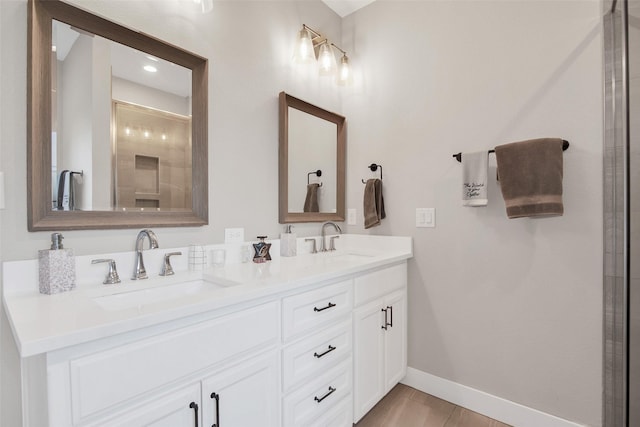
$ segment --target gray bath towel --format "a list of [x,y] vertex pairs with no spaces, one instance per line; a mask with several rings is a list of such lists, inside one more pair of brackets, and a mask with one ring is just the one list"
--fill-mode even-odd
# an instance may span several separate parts
[[505,203],[508,218],[551,216],[563,215],[562,187],[563,171],[563,160],[562,139],[554,138],[541,138],[502,145],[495,147],[498,172],[501,190]]
[[318,194],[319,184],[317,183],[307,184],[307,191],[304,206],[303,212],[319,212]]
[[381,220],[386,217],[382,192],[382,181],[379,179],[370,179],[366,181],[363,200],[364,222],[364,227],[367,229],[380,224]]

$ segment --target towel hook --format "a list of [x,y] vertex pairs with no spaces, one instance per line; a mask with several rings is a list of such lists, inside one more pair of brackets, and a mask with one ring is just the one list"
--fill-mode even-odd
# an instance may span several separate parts
[[[378,167],[380,170],[380,180],[384,179],[383,178],[382,173],[382,165],[381,165],[373,163],[366,168],[370,169],[373,172],[377,171]],[[366,185],[366,181],[363,179],[361,179],[362,183]]]
[[[310,175],[314,174],[318,177],[320,177],[322,176],[322,172],[319,168],[318,170],[314,171],[308,173],[308,186],[310,183]],[[320,182],[319,185],[319,187],[322,187],[323,182]]]

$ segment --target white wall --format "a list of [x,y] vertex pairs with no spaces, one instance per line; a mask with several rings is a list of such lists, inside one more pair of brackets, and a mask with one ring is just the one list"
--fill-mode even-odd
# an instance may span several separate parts
[[[594,426],[601,425],[602,279],[602,92],[599,2],[593,1],[384,1],[374,3],[344,19],[343,45],[357,65],[355,85],[344,98],[343,111],[349,122],[347,207],[357,207],[359,225],[349,231],[362,231],[362,178],[371,175],[366,166],[373,162],[383,164],[386,218],[372,233],[414,236],[414,258],[409,265],[409,365],[413,368],[570,420]],[[451,155],[460,151],[479,151],[504,143],[543,136],[559,136],[572,142],[564,157],[564,217],[508,220],[496,180],[490,179],[488,208],[470,208],[461,206],[461,166]],[[436,207],[436,229],[415,229],[416,207]],[[495,157],[491,156],[489,177],[495,177]]]
[[146,86],[127,80],[117,77],[112,77],[112,91],[111,95],[114,100],[124,101],[157,109],[187,116],[191,114],[191,99],[176,95],[156,89],[150,86]]

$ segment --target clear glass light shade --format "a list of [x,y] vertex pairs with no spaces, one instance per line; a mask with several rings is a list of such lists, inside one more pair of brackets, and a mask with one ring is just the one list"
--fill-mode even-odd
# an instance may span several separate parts
[[340,85],[346,85],[350,83],[351,77],[351,70],[349,65],[349,61],[347,56],[343,54],[340,65],[338,70],[337,79],[337,83]]
[[202,13],[207,13],[212,11],[213,7],[213,0],[193,0],[193,2],[200,5]]
[[293,59],[295,63],[302,64],[307,64],[315,62],[315,54],[311,37],[307,29],[303,28],[299,33],[299,35],[295,50]]
[[334,53],[329,43],[325,43],[320,46],[318,59],[319,71],[320,76],[330,76],[334,75],[337,67]]

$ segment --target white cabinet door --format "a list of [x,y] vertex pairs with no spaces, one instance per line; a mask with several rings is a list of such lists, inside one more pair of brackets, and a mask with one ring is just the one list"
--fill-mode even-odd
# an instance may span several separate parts
[[129,411],[115,419],[105,420],[95,424],[91,423],[87,424],[93,426],[112,427],[197,427],[201,425],[200,400],[201,391],[199,383],[186,388],[173,392],[157,398],[148,403]]
[[369,411],[384,395],[384,340],[385,336],[383,307],[381,301],[377,300],[355,310],[353,318],[354,328],[354,418],[356,422]]
[[407,336],[406,313],[406,290],[395,292],[386,297],[384,304],[387,311],[387,328],[384,333],[385,343],[385,394],[389,391],[406,375],[407,357]]
[[280,423],[279,364],[278,354],[274,351],[267,354],[232,367],[218,374],[208,378],[202,382],[202,410],[203,426],[244,427],[250,426],[279,427]]

